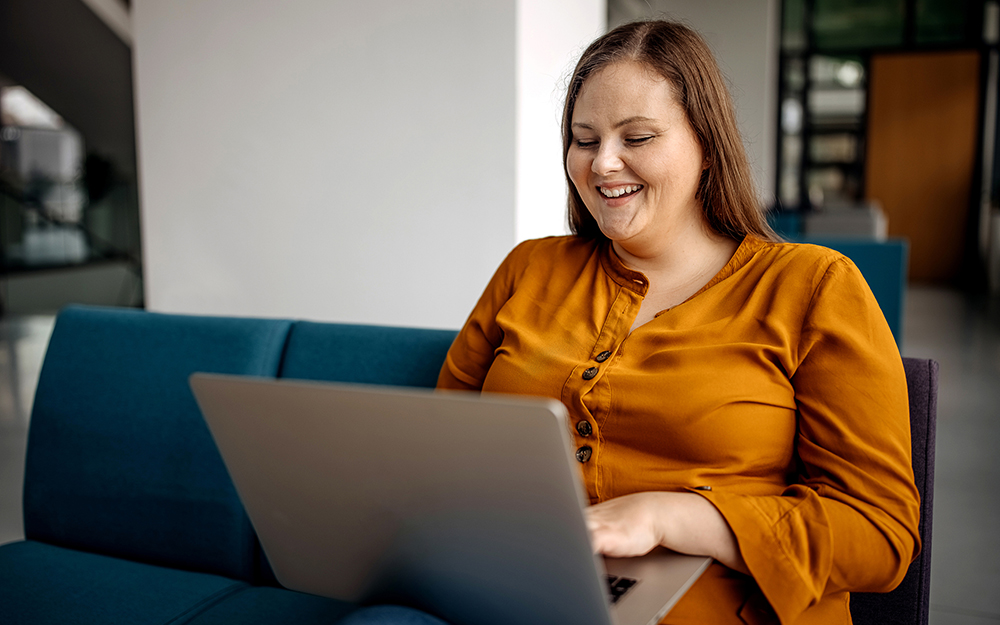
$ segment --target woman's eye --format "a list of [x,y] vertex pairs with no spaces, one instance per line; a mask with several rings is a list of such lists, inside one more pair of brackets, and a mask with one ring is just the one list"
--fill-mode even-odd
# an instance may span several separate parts
[[588,140],[578,139],[574,142],[578,148],[585,149],[591,148],[597,146],[598,142],[594,140]]
[[634,137],[627,138],[626,141],[629,145],[640,145],[649,141],[654,137],[651,135],[648,136]]

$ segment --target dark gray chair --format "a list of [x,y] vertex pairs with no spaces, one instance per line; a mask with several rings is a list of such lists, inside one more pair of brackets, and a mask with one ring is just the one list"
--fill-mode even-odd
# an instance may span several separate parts
[[890,593],[852,593],[850,606],[854,625],[924,625],[928,623],[930,586],[934,480],[934,463],[938,378],[938,363],[932,360],[903,358],[908,386],[911,428],[912,459],[916,485],[921,496],[919,532],[922,543],[921,553],[911,565],[902,583]]

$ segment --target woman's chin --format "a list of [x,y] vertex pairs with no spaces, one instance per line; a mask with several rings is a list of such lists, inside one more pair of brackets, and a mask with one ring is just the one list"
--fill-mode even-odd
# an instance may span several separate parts
[[602,233],[609,239],[617,243],[623,243],[633,239],[641,233],[641,229],[631,222],[621,223],[617,220],[612,222],[599,223],[599,227]]

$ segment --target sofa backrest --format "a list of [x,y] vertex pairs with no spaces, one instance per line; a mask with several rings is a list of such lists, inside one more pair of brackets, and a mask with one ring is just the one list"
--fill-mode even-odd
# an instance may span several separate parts
[[132,310],[75,307],[64,310],[58,317],[43,364],[30,423],[24,491],[24,521],[26,538],[134,560],[252,580],[259,552],[255,536],[187,383],[189,374],[198,371],[274,377],[277,373],[291,322],[279,320],[219,318],[158,314]]
[[279,377],[310,380],[417,387],[434,387],[447,351],[454,339],[457,331],[311,322],[297,322],[291,330]]

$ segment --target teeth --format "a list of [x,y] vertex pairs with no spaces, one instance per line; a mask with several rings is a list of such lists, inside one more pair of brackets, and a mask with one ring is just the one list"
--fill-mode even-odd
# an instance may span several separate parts
[[606,197],[615,198],[637,191],[641,188],[641,185],[627,185],[627,186],[614,189],[608,189],[601,187],[600,192]]

